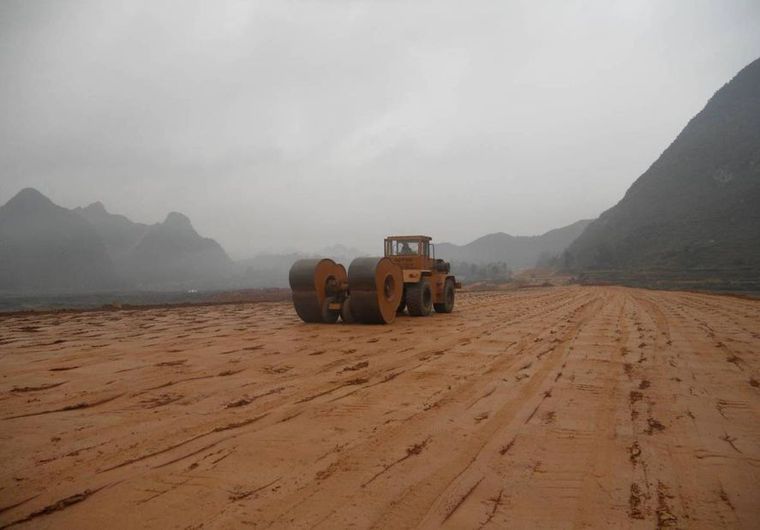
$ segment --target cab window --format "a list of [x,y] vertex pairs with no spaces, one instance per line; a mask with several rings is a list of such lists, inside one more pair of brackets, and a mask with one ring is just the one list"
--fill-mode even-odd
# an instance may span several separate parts
[[421,246],[420,242],[414,241],[409,241],[391,240],[390,251],[391,255],[400,256],[411,255],[409,256],[417,255],[421,255]]

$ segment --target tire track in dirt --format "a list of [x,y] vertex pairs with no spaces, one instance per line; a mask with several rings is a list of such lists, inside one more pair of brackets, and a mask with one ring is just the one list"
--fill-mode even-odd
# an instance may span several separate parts
[[[153,451],[158,454],[162,454],[164,453],[166,449],[164,448],[160,448]],[[144,459],[144,457],[140,456],[132,460],[137,461],[139,461]],[[177,447],[184,445],[185,440],[183,440],[182,443],[178,444]],[[124,463],[122,462],[118,464],[116,464],[116,467],[120,467]],[[137,392],[136,395],[139,395],[143,392]],[[173,446],[169,449],[174,449],[175,447]],[[132,463],[131,459],[128,463]],[[204,435],[204,432],[200,433]],[[147,455],[151,457],[151,454]],[[194,437],[191,441],[195,439]]]
[[[251,305],[12,317],[2,335],[0,418],[25,415],[4,422],[12,431],[0,440],[0,493],[5,499],[0,524],[103,526],[118,513],[119,526],[164,526],[343,527],[557,527],[570,521],[576,526],[669,526],[750,527],[760,516],[755,502],[760,464],[760,390],[757,385],[760,303],[724,297],[606,287],[569,288],[463,294],[454,313],[425,319],[400,318],[393,326],[309,326],[299,322],[288,304]],[[56,511],[45,508],[108,484],[114,485]],[[73,403],[96,403],[105,396],[121,396],[107,403],[65,411]],[[78,367],[59,373],[51,368]]]
[[[451,393],[458,397],[441,404],[434,409],[436,414],[432,415],[424,411],[417,414],[391,430],[386,429],[377,435],[377,439],[368,446],[364,443],[353,447],[349,453],[343,453],[338,467],[349,470],[357,464],[366,465],[366,460],[373,460],[382,446],[393,445],[405,447],[413,445],[414,441],[423,437],[425,431],[434,431],[442,427],[425,427],[425,425],[446,424],[453,408],[467,409],[462,402],[468,394],[466,389],[482,388],[484,379],[493,379],[495,375],[489,374],[475,379],[467,383],[466,387],[453,387]],[[546,357],[544,364],[530,380],[521,397],[512,400],[491,416],[479,431],[474,441],[468,441],[468,447],[475,447],[457,458],[458,466],[449,459],[448,470],[441,470],[444,474],[451,473],[450,469],[462,467],[461,474],[474,459],[478,453],[505,421],[502,417],[509,418],[515,415],[515,408],[524,409],[521,422],[530,414],[529,406],[526,402],[525,397],[534,393],[535,388],[541,386],[545,380],[554,378],[551,369],[556,367],[560,352],[554,357]],[[421,486],[416,484],[408,488],[413,494],[404,493],[399,499],[393,499],[389,501],[395,513],[404,513],[401,504],[415,505],[416,509],[424,505],[419,498]],[[314,495],[298,491],[301,504],[294,499],[296,506],[304,505],[303,497],[315,504],[320,504],[319,499],[313,499]],[[531,349],[521,357],[526,359],[544,346],[528,340]],[[341,475],[336,475],[333,480],[350,484],[351,478]],[[497,361],[508,366],[514,364],[516,360],[507,358]],[[580,319],[573,328],[566,333],[569,338],[581,324]],[[434,440],[426,454],[431,459],[436,458],[432,451]],[[393,525],[386,516],[390,514],[381,514],[380,518],[386,524]],[[589,312],[588,306],[593,302],[580,304],[584,312]],[[288,500],[283,503],[292,509],[292,505]],[[408,425],[414,425],[414,430],[410,433]],[[489,370],[483,369],[480,373],[487,374]],[[366,496],[375,497],[370,491]],[[404,441],[397,441],[400,437]],[[458,421],[456,416],[453,421]]]
[[[760,435],[757,423],[759,409],[750,402],[735,397],[744,382],[741,372],[727,362],[725,350],[718,344],[726,322],[722,317],[712,314],[712,305],[695,303],[687,295],[684,302],[659,304],[659,311],[683,316],[682,323],[672,332],[672,343],[686,345],[681,351],[700,352],[695,355],[679,355],[676,362],[661,362],[655,367],[660,379],[652,384],[658,390],[663,388],[680,389],[678,393],[658,391],[655,401],[661,404],[659,416],[673,440],[694,448],[690,451],[649,451],[649,461],[660,462],[650,473],[649,482],[651,503],[658,502],[651,509],[657,517],[657,523],[663,525],[676,524],[680,521],[697,521],[710,526],[744,526],[749,522],[738,519],[731,499],[743,499],[745,490],[752,489],[753,473],[746,468],[718,471],[694,464],[694,459],[731,458],[732,446],[726,440],[737,440],[729,432],[744,440],[757,439]],[[673,484],[696,483],[706,486],[700,490],[687,495]],[[711,506],[711,511],[697,510],[694,506]],[[732,419],[726,417],[728,410],[732,410]],[[729,326],[736,325],[727,318]]]
[[[559,405],[563,397],[563,389],[567,386],[576,386],[574,382],[561,381],[544,392],[543,398],[508,445],[505,454],[528,453],[528,461],[532,462],[528,473],[523,477],[515,477],[512,468],[498,461],[485,466],[491,470],[491,480],[489,486],[481,490],[480,495],[471,497],[469,512],[465,513],[457,520],[451,522],[452,527],[461,526],[471,520],[486,521],[497,521],[504,506],[489,507],[489,499],[503,499],[505,495],[512,496],[523,488],[523,483],[535,482],[536,473],[543,475],[542,481],[554,484],[561,489],[564,502],[582,497],[582,486],[583,472],[588,472],[588,463],[575,470],[567,469],[560,461],[557,466],[551,465],[540,451],[535,450],[536,445],[529,441],[537,423],[544,425],[552,425],[558,415],[561,421],[566,414]],[[580,354],[578,350],[583,344],[583,335],[606,319],[608,313],[615,315],[614,307],[610,307],[607,300],[601,300],[585,320],[580,322],[567,347],[567,354],[563,360],[563,370],[573,372],[573,366]],[[436,518],[435,507],[423,526],[433,528],[442,524],[439,511]],[[553,451],[545,451],[556,453],[560,458],[564,453],[561,441]],[[582,437],[583,431],[578,431],[571,435],[575,439]],[[551,409],[547,413],[539,414],[540,408],[545,406]],[[545,509],[541,506],[535,506],[535,511],[538,515]],[[591,450],[580,453],[596,456],[596,452]],[[595,417],[604,411],[595,412]],[[564,519],[570,515],[565,511]],[[538,520],[531,524],[541,524]],[[567,430],[563,436],[569,436]],[[498,473],[494,474],[494,469],[498,469]],[[542,415],[545,420],[538,420]]]
[[[435,349],[419,351],[404,358],[392,360],[390,366],[381,366],[379,370],[367,372],[368,377],[352,378],[338,383],[333,387],[321,391],[314,395],[310,395],[295,400],[295,406],[332,393],[342,388],[355,386],[359,387],[351,393],[358,391],[390,381],[408,369],[400,369],[400,372],[392,372],[384,376],[379,380],[373,381],[371,377],[380,372],[387,372],[409,361],[416,360],[429,354],[445,350],[458,343],[462,339],[454,339],[446,344],[437,344]],[[271,402],[266,408],[260,409],[268,413],[278,412],[287,417],[292,414],[288,409],[294,406],[294,395],[283,395],[282,400]],[[138,457],[128,460],[128,464],[139,462],[154,454],[163,454],[167,449],[162,448],[148,452],[148,457]],[[197,427],[202,431],[188,441],[195,441],[199,436],[208,436],[207,425]],[[180,445],[170,446],[169,451],[189,443],[183,441]],[[486,327],[486,323],[478,327]],[[194,381],[203,377],[195,377]],[[134,395],[142,395],[141,391]],[[162,388],[167,385],[162,385],[157,388]],[[122,467],[121,463],[115,467]],[[509,322],[501,325],[507,326]]]

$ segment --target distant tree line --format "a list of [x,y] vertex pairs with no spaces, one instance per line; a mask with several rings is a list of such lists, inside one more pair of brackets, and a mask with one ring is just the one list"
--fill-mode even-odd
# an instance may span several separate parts
[[456,275],[458,280],[467,282],[486,281],[498,281],[496,282],[508,281],[512,279],[512,271],[505,262],[479,263],[457,262],[452,262],[452,272]]

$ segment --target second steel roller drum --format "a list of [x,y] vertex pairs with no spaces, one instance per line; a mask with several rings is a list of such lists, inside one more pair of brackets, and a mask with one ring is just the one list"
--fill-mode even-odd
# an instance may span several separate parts
[[293,304],[298,315],[303,321],[315,323],[324,322],[325,304],[329,302],[328,298],[334,294],[330,292],[331,281],[338,285],[346,282],[346,272],[344,267],[330,259],[305,259],[296,261],[292,266],[289,273],[289,282],[291,287]]
[[364,257],[353,260],[349,267],[348,276],[351,310],[354,317],[358,322],[369,323],[386,324],[395,321],[396,311],[403,295],[403,276],[402,269],[388,258],[380,257]]

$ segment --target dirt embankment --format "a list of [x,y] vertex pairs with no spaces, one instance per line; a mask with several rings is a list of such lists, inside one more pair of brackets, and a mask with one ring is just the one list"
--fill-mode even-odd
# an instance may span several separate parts
[[754,527],[760,515],[760,302],[726,297],[608,287],[567,287],[461,295],[455,313],[422,319],[403,317],[388,327],[301,324],[288,303],[228,305],[124,311],[12,316],[0,321],[0,526],[96,528],[107,527],[399,528],[608,527]]

